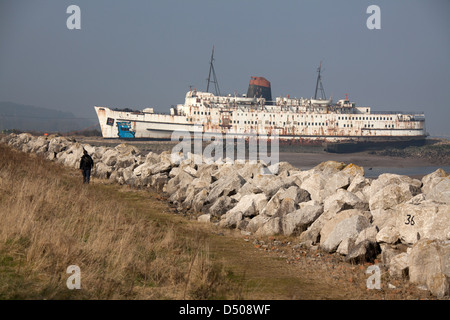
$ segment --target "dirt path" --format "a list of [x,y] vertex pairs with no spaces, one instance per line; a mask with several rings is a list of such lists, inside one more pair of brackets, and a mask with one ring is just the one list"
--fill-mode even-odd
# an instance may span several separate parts
[[319,299],[348,300],[393,299],[432,299],[428,292],[419,289],[404,280],[390,279],[387,273],[382,273],[381,290],[369,290],[366,283],[370,275],[365,272],[371,264],[359,265],[353,265],[344,262],[340,256],[323,253],[318,250],[307,250],[296,247],[294,238],[274,238],[258,239],[241,235],[240,232],[222,229],[211,232],[210,238],[210,247],[215,259],[221,261],[241,281],[245,288],[243,296],[244,299],[267,299],[271,300],[284,299],[304,300]]
[[[203,233],[208,245],[211,258],[222,265],[229,274],[229,277],[239,284],[241,292],[237,293],[238,299],[275,300],[316,300],[331,299],[335,300],[370,299],[432,299],[427,291],[421,290],[404,280],[390,279],[387,273],[382,273],[381,290],[368,290],[366,282],[370,275],[365,273],[370,264],[362,265],[353,265],[344,262],[339,255],[326,254],[317,250],[308,250],[299,248],[294,237],[276,237],[256,238],[252,236],[244,235],[238,230],[233,230],[221,228],[209,223],[202,223],[176,213],[159,194],[145,191],[137,191],[127,187],[121,187],[122,192],[128,192],[135,205],[141,208],[153,208],[157,205],[162,211],[158,219],[169,221],[190,231]],[[100,183],[94,179],[94,183]]]

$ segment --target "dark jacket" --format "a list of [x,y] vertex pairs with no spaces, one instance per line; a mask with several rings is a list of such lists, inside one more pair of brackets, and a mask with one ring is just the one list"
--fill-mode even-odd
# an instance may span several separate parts
[[94,164],[93,160],[90,155],[86,154],[84,154],[81,159],[80,162],[80,169],[84,170],[92,168]]

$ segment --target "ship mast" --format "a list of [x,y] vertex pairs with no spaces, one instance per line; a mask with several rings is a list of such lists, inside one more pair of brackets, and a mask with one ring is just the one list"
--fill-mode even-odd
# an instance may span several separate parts
[[320,65],[318,69],[318,75],[316,85],[314,99],[316,100],[317,98],[317,94],[319,89],[321,92],[321,97],[322,99],[326,99],[326,97],[324,89],[322,84],[321,75],[321,68],[322,62],[320,62]]
[[[213,63],[214,59],[214,46],[213,46],[210,63],[209,75],[208,75],[206,92],[209,92],[209,87],[210,83],[214,83],[215,88],[215,92],[216,96],[220,96],[220,92],[218,83],[215,72]],[[211,74],[213,77],[212,81],[211,79]]]

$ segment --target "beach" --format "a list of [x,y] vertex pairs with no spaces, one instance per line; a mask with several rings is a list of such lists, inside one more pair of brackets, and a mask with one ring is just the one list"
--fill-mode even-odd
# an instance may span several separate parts
[[280,152],[280,161],[286,161],[299,168],[310,168],[322,162],[330,160],[347,163],[352,163],[365,168],[365,169],[377,167],[403,168],[406,167],[423,167],[436,166],[437,164],[427,160],[414,158],[404,158],[388,156],[381,156],[369,153],[370,151],[340,154],[323,152],[313,153]]
[[[444,159],[424,156],[395,156],[379,154],[380,150],[369,150],[349,153],[330,153],[325,151],[319,147],[286,147],[280,146],[279,161],[285,161],[302,170],[310,169],[319,164],[326,161],[338,161],[348,164],[352,163],[364,168],[366,177],[376,177],[383,173],[393,173],[411,176],[415,178],[419,178],[440,168],[448,172],[450,171],[450,161],[445,157]],[[167,141],[143,140],[105,139],[98,137],[75,137],[81,143],[87,143],[96,146],[114,146],[123,143],[134,145],[145,154],[149,152],[160,153],[164,151],[171,151],[177,142]],[[381,150],[383,153],[387,150]]]

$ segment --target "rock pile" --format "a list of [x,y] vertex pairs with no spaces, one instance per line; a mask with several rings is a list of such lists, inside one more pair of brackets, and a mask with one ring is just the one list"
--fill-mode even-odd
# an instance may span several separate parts
[[262,162],[212,160],[190,153],[180,161],[175,161],[169,152],[143,154],[134,146],[123,144],[113,147],[95,147],[59,136],[37,137],[25,134],[11,134],[2,138],[2,142],[25,152],[33,152],[68,166],[77,168],[84,148],[92,155],[95,165],[94,176],[138,187],[151,187],[166,194],[168,200],[180,211],[190,213],[201,221],[216,223],[222,227],[239,229],[246,233],[258,236],[276,235],[297,236],[301,246],[319,246],[323,251],[343,255],[348,262],[359,263],[379,259],[382,265],[388,269],[391,276],[406,277],[413,283],[425,287],[439,298],[449,294],[450,272],[450,175],[439,169],[419,180],[396,174],[382,174],[376,179],[364,178],[364,169],[355,165],[332,161],[324,162],[309,170],[302,171],[285,162],[270,166]]

